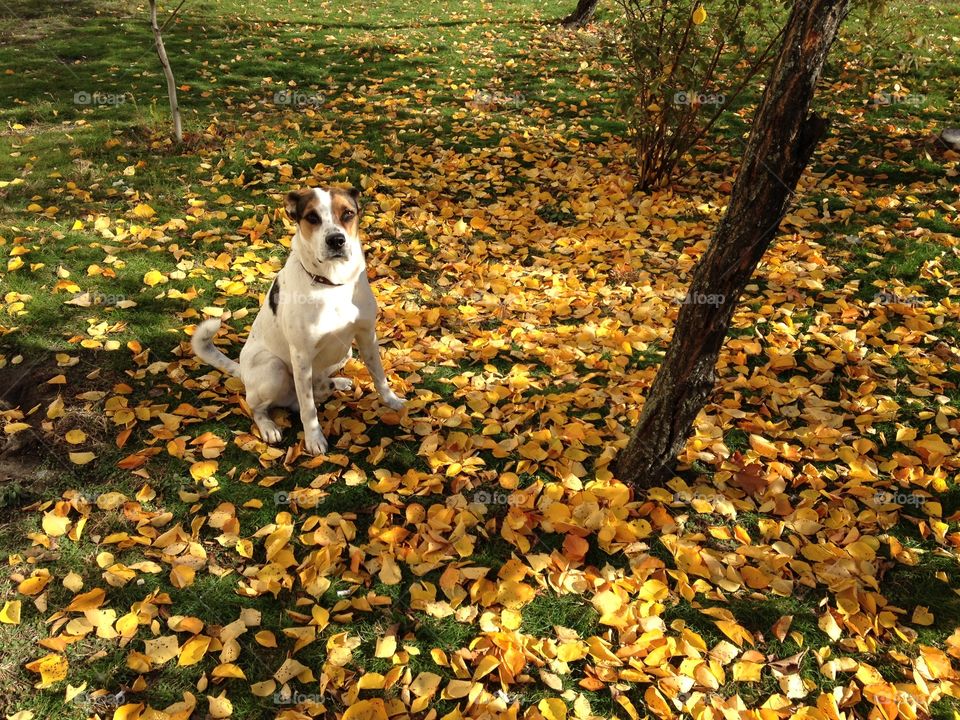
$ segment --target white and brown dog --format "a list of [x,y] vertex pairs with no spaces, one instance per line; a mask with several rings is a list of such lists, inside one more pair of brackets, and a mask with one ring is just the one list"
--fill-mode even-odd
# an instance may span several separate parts
[[304,445],[309,454],[324,454],[328,446],[319,423],[316,404],[328,398],[336,390],[351,390],[351,380],[331,377],[350,359],[354,339],[382,401],[392,409],[401,409],[405,402],[389,388],[380,357],[376,333],[377,306],[368,281],[359,234],[358,191],[337,189],[305,189],[287,194],[286,210],[297,226],[287,261],[274,280],[241,351],[238,363],[225,356],[212,342],[221,322],[214,318],[201,323],[194,332],[191,344],[196,355],[223,372],[239,376],[245,385],[247,402],[262,438],[269,443],[280,442],[281,431],[267,413],[272,406],[298,409],[304,430]]

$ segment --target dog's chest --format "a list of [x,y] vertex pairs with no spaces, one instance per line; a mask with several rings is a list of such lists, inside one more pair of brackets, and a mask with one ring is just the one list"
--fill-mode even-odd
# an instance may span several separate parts
[[358,318],[359,311],[356,305],[350,302],[323,303],[317,318],[319,330],[329,332],[335,332],[342,328],[352,330]]
[[323,304],[318,310],[309,333],[317,350],[322,352],[324,348],[332,345],[349,347],[355,335],[359,312],[357,306],[350,302],[335,302]]

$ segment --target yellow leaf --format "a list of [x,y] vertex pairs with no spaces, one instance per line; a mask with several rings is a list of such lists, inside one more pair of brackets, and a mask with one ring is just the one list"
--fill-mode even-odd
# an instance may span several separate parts
[[56,514],[56,512],[52,511],[44,514],[41,524],[45,533],[53,537],[58,537],[65,534],[71,522],[69,517]]
[[163,636],[153,639],[144,641],[145,653],[153,665],[160,665],[167,662],[179,654],[179,642],[177,636],[173,635]]
[[557,652],[557,658],[563,662],[572,662],[583,658],[588,654],[589,648],[584,644],[580,642],[567,642],[559,645]]
[[42,658],[26,664],[26,669],[41,674],[41,682],[39,687],[43,688],[51,685],[66,678],[68,673],[69,665],[66,657],[58,654],[48,654]]
[[126,661],[127,667],[137,673],[147,673],[153,668],[150,659],[146,654],[135,651],[132,651],[127,654]]
[[139,626],[138,616],[134,613],[131,612],[126,614],[118,620],[115,627],[118,633],[124,638],[133,637]]
[[818,626],[829,636],[832,641],[836,642],[842,636],[842,630],[831,612],[828,610],[818,619]]
[[[646,704],[656,717],[661,718],[673,718],[675,715],[670,705],[661,692],[654,686],[650,686],[645,690],[643,698]],[[627,694],[619,694],[616,699],[627,711],[632,720],[636,720],[639,716],[635,708],[626,695]]]
[[432,695],[436,692],[442,679],[440,675],[430,672],[421,672],[409,686],[410,691],[417,697]]
[[739,661],[733,665],[733,679],[737,682],[758,682],[761,678],[761,672],[764,664],[760,663],[747,661]]
[[953,452],[952,448],[938,435],[934,434],[926,434],[922,440],[912,443],[911,447],[916,450],[923,458],[928,466],[932,467],[940,465],[946,457],[950,456]]
[[293,658],[287,658],[278,670],[274,674],[274,679],[278,682],[282,684],[310,669]]
[[751,446],[760,456],[771,459],[777,459],[778,455],[778,450],[774,444],[761,436],[754,434],[750,434],[749,441]]
[[389,720],[383,700],[379,699],[370,699],[353,703],[342,716],[342,720]]
[[473,680],[479,680],[492,672],[500,666],[500,660],[496,657],[492,655],[487,655],[482,658],[475,671],[473,676]]
[[903,427],[897,428],[896,439],[899,442],[906,442],[915,440],[917,435],[917,431],[915,428]]
[[215,473],[218,467],[218,463],[213,460],[204,460],[193,463],[190,469],[191,476],[197,481],[201,481],[209,478]]
[[388,635],[378,639],[376,646],[375,655],[378,658],[391,658],[396,653],[397,643],[395,635]]
[[699,5],[694,11],[692,19],[694,24],[699,25],[704,23],[707,18],[707,13],[703,6]]
[[146,219],[151,217],[156,214],[155,210],[150,206],[146,204],[138,204],[132,212],[137,218]]
[[266,697],[272,695],[276,689],[277,685],[276,681],[271,679],[250,685],[250,689],[253,694],[258,697]]
[[383,689],[386,680],[382,674],[374,672],[367,672],[358,679],[357,684],[358,689],[362,690]]
[[718,628],[739,647],[742,647],[744,642],[753,645],[753,639],[749,632],[735,621],[727,620],[718,620],[714,622]]
[[563,700],[556,698],[548,698],[540,701],[537,707],[546,720],[566,720],[567,712],[567,707]]
[[72,463],[79,465],[85,465],[95,459],[96,455],[92,452],[69,452],[69,458]]
[[606,590],[599,593],[593,597],[592,602],[594,606],[601,614],[600,622],[604,624],[617,626],[622,624],[625,619],[620,611],[623,605],[623,599],[615,592],[611,590]]
[[233,708],[231,701],[226,696],[225,690],[221,695],[216,697],[212,696],[207,696],[209,707],[209,713],[212,718],[226,718],[232,716]]
[[471,680],[450,680],[442,693],[443,699],[458,699],[468,695],[474,684]]
[[209,636],[197,635],[186,641],[181,648],[178,666],[183,667],[193,665],[199,662],[205,655],[210,644],[211,639]]
[[861,561],[874,561],[876,554],[873,548],[866,542],[861,539],[850,544],[845,548],[849,555],[855,559]]
[[143,283],[149,287],[153,287],[159,284],[167,282],[167,278],[160,272],[156,270],[150,270],[143,276]]
[[36,595],[40,593],[52,579],[47,570],[42,570],[26,579],[19,584],[17,589],[19,593],[30,596]]
[[196,572],[191,566],[180,564],[173,567],[170,574],[170,580],[174,587],[180,589],[188,587],[193,584]]
[[277,641],[275,635],[271,631],[263,630],[255,634],[254,637],[257,643],[264,647],[269,647],[273,648],[277,647]]
[[17,600],[12,601],[6,601],[2,609],[0,609],[0,623],[18,625],[21,621],[21,601]]
[[243,295],[247,290],[246,285],[240,281],[231,281],[224,284],[222,289],[226,295],[236,296]]
[[144,703],[128,703],[117,708],[112,716],[112,720],[139,720],[144,709]]
[[247,679],[242,669],[237,665],[233,663],[222,663],[213,668],[211,673],[212,677],[225,678]]
[[68,683],[65,694],[64,702],[69,703],[86,690],[87,686],[86,681],[80,685],[76,687]]
[[84,612],[99,608],[104,602],[106,598],[106,593],[104,589],[100,588],[96,588],[88,592],[76,596],[67,607],[66,610],[70,612]]
[[68,443],[74,445],[83,443],[87,437],[83,431],[79,429],[72,429],[66,433],[65,438]]
[[535,589],[528,584],[512,580],[506,580],[498,584],[497,600],[506,607],[513,609],[519,608],[533,600],[536,593]]
[[121,506],[128,499],[124,494],[117,492],[107,492],[98,496],[96,500],[97,507],[102,510],[113,510]]

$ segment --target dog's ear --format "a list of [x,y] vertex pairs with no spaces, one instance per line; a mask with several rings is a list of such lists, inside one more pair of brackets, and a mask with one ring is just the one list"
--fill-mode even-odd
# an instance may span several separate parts
[[287,194],[285,206],[289,217],[296,222],[301,219],[307,203],[313,195],[313,190],[308,188],[292,191]]
[[349,195],[356,206],[359,207],[359,203],[360,191],[353,187],[347,189],[348,196]]

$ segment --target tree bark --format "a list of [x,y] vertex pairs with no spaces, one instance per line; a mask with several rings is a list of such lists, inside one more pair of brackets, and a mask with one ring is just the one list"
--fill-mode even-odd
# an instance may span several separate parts
[[571,14],[559,21],[564,27],[578,28],[588,23],[592,18],[598,4],[599,0],[578,0],[577,8]]
[[658,486],[670,478],[678,454],[683,450],[694,422],[714,387],[716,363],[739,298],[779,227],[799,179],[827,127],[827,122],[809,111],[815,87],[840,24],[848,12],[851,0],[796,0],[784,32],[783,44],[773,65],[754,122],[726,212],[711,243],[697,267],[678,316],[672,340],[646,400],[638,424],[627,447],[618,455],[613,469],[618,478],[639,487]]
[[155,45],[166,79],[168,95],[173,124],[173,136],[179,145],[183,140],[181,120],[177,97],[177,90],[175,81],[162,39],[161,29],[157,19],[157,0],[150,0],[151,26],[154,35]]

